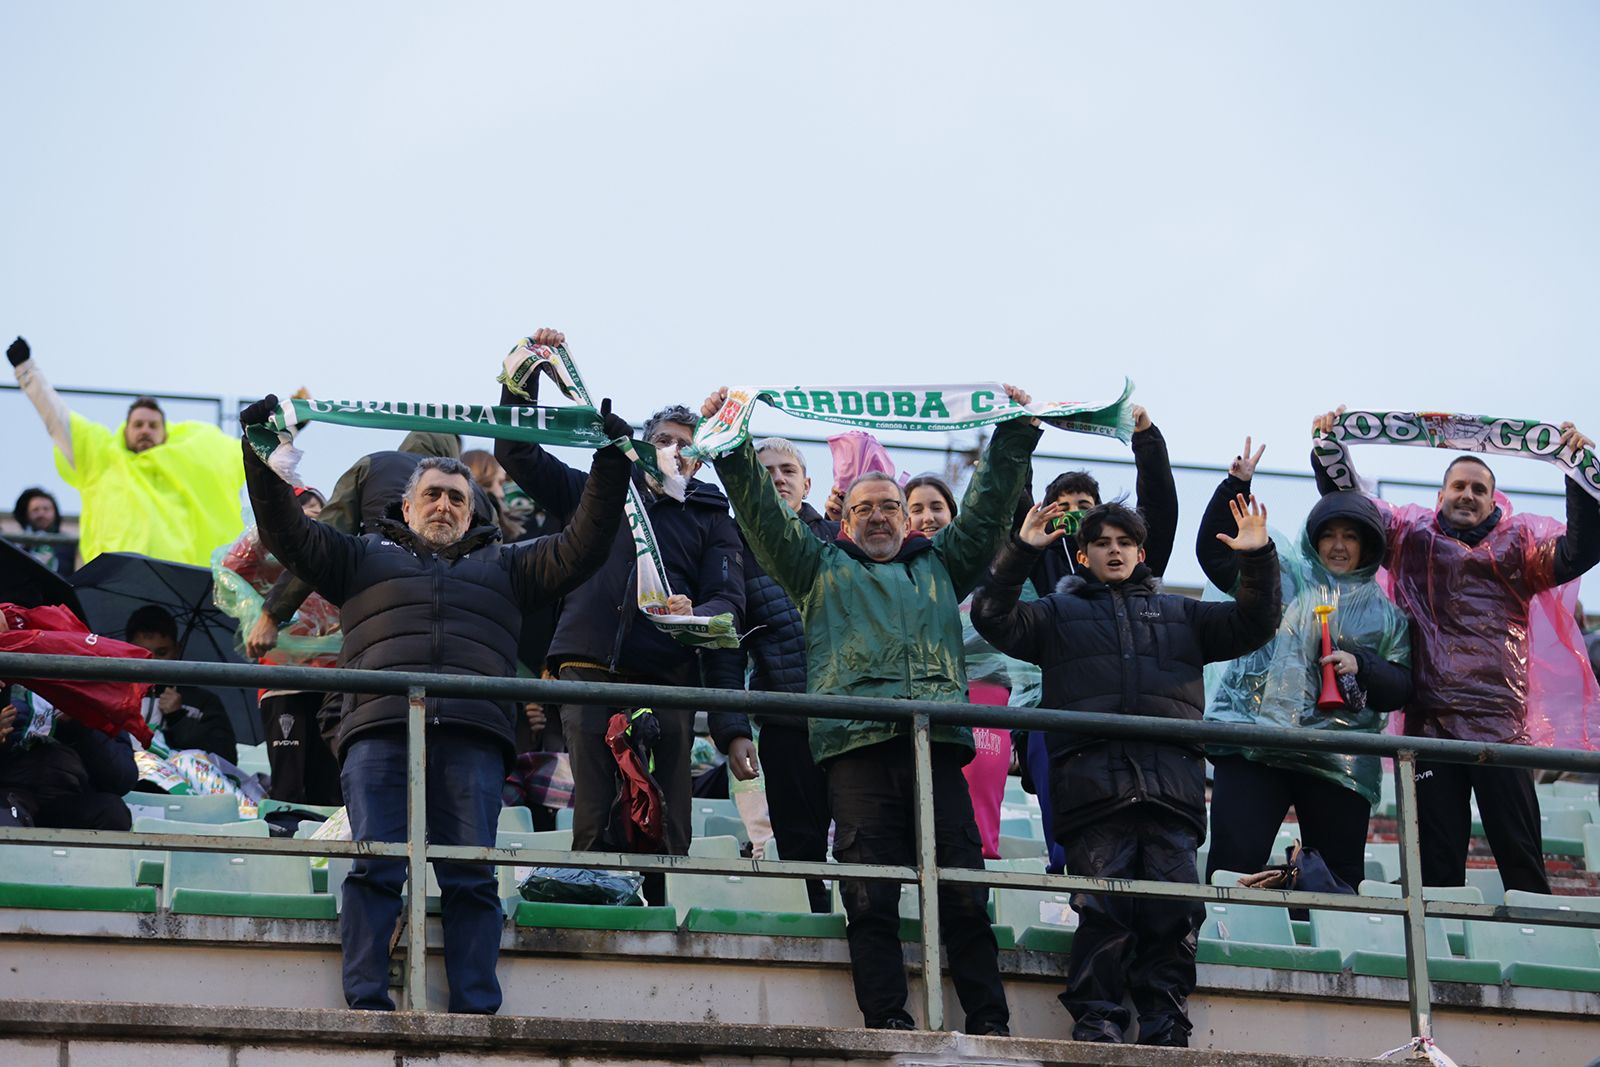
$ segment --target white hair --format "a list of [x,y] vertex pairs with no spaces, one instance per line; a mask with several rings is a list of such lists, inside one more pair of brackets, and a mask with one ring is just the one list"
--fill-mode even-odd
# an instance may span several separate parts
[[790,440],[780,437],[768,437],[755,442],[754,449],[758,455],[763,452],[771,451],[790,458],[797,463],[803,474],[807,472],[806,460],[796,445]]

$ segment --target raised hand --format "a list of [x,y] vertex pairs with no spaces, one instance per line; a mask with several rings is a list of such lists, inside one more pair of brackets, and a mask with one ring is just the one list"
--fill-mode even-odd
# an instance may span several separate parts
[[1346,411],[1346,405],[1341,404],[1337,408],[1316,417],[1313,421],[1313,435],[1330,435],[1334,427]]
[[1153,424],[1146,409],[1141,405],[1134,404],[1131,408],[1131,413],[1134,421],[1133,426],[1134,432],[1141,432],[1152,428]]
[[1247,500],[1243,494],[1239,494],[1228,504],[1237,525],[1237,534],[1232,536],[1220,532],[1215,535],[1218,540],[1237,552],[1253,551],[1266,546],[1270,540],[1267,530],[1267,510],[1264,504],[1260,504],[1252,494]]
[[1062,539],[1066,534],[1066,527],[1061,527],[1051,530],[1049,526],[1052,520],[1059,518],[1064,514],[1066,508],[1059,502],[1053,501],[1044,505],[1035,504],[1027,513],[1018,531],[1018,537],[1023,543],[1035,548],[1044,548]]
[[249,405],[240,412],[239,421],[241,426],[247,426],[266,423],[279,407],[279,401],[276,394],[269,394],[265,397]]
[[702,404],[700,416],[704,419],[709,419],[718,411],[726,400],[729,392],[728,387],[724,386],[710,393]]
[[1572,422],[1567,421],[1560,425],[1561,433],[1561,452],[1570,449],[1574,451],[1584,448],[1593,449],[1595,442],[1577,429]]
[[537,345],[542,345],[552,347],[564,344],[565,338],[563,332],[550,328],[540,328],[534,332],[530,339]]
[[689,597],[679,594],[673,594],[667,598],[667,609],[669,614],[683,616],[689,616],[693,614],[693,606]]
[[31,357],[31,350],[26,340],[19,336],[8,346],[6,353],[9,363],[14,367],[19,366]]
[[1254,471],[1265,450],[1264,443],[1252,453],[1252,438],[1247,436],[1241,453],[1235,456],[1229,468],[1230,476],[1241,481],[1251,481]]
[[278,642],[279,630],[277,623],[267,612],[263,611],[252,626],[245,639],[245,651],[250,658],[258,660],[269,652]]
[[824,517],[835,522],[842,521],[844,498],[844,488],[835,485],[831,490],[824,509]]

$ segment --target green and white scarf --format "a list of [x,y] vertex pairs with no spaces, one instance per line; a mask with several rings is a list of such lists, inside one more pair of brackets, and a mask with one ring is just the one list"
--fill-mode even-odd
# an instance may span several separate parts
[[[669,614],[666,605],[673,592],[652,526],[636,487],[630,483],[623,513],[635,544],[637,560],[637,605],[654,626],[681,642],[695,647],[734,648],[740,643],[731,613],[709,617]],[[533,380],[540,374],[547,375],[567,398],[591,407],[563,410],[592,410],[592,397],[566,347],[538,345],[526,337],[505,357],[503,370],[498,379],[517,395],[530,399]],[[676,499],[683,500],[685,480],[678,472],[675,449],[660,449],[656,467],[647,469],[663,489]],[[660,473],[664,469],[672,472],[670,481]]]
[[1130,441],[1133,430],[1130,398],[1134,387],[1130,379],[1118,400],[1106,405],[1081,402],[1037,402],[1024,406],[1011,401],[1000,383],[916,386],[838,386],[732,387],[719,411],[699,424],[687,455],[702,459],[718,457],[738,447],[752,437],[748,427],[757,399],[794,417],[868,428],[874,431],[960,431],[994,424],[1030,414],[1057,428]]
[[283,402],[266,423],[245,427],[245,436],[258,456],[287,481],[298,486],[297,466],[302,454],[291,442],[300,427],[313,421],[360,427],[476,436],[593,449],[616,445],[670,488],[682,485],[682,479],[662,476],[652,446],[626,438],[611,439],[605,433],[601,416],[591,407],[496,406],[378,401],[330,401],[311,399],[291,399]]
[[1562,447],[1560,428],[1555,424],[1533,420],[1428,412],[1347,411],[1328,435],[1317,435],[1313,448],[1318,465],[1343,490],[1359,488],[1345,453],[1346,445],[1370,443],[1421,446],[1495,455],[1540,459],[1554,465],[1592,496],[1600,500],[1600,461],[1591,449]]

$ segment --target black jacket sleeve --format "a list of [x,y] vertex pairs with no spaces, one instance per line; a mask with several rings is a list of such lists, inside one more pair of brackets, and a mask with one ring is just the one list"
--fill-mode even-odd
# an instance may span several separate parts
[[1274,636],[1282,614],[1279,560],[1274,546],[1270,542],[1261,549],[1238,553],[1238,581],[1233,602],[1189,602],[1205,661],[1210,662],[1235,659],[1264,645]]
[[1134,434],[1131,441],[1136,467],[1136,504],[1146,521],[1149,530],[1145,545],[1147,567],[1156,576],[1162,576],[1170,561],[1175,543],[1179,514],[1179,501],[1166,444],[1158,428],[1152,425],[1149,429]]
[[[700,650],[698,656],[703,684],[709,688],[743,690],[745,653],[742,649],[716,649],[706,648]],[[713,740],[719,750],[726,754],[730,741],[740,737],[749,738],[753,736],[747,715],[742,712],[708,711],[707,716],[709,729]]]
[[1224,593],[1232,593],[1238,578],[1238,566],[1237,553],[1215,538],[1218,533],[1233,535],[1238,529],[1228,504],[1236,495],[1242,493],[1248,498],[1251,491],[1251,482],[1230,476],[1225,477],[1214,492],[1201,517],[1196,539],[1196,556],[1207,579]]
[[355,572],[360,550],[360,540],[304,515],[289,485],[259,458],[248,442],[242,440],[246,485],[263,544],[290,570],[337,606],[342,606],[348,593],[348,585]]
[[[571,521],[581,503],[588,476],[570,467],[536,443],[496,440],[494,455],[510,478],[563,526]],[[524,403],[503,386],[500,403],[506,407]],[[533,388],[535,403],[537,399],[537,376]]]
[[1560,585],[1579,577],[1600,562],[1600,502],[1584,490],[1572,478],[1566,478],[1566,530],[1556,543],[1553,570],[1556,585]]
[[1366,693],[1369,706],[1380,712],[1391,712],[1401,709],[1410,698],[1412,690],[1412,673],[1410,667],[1394,664],[1384,659],[1371,649],[1351,650],[1358,663],[1356,679],[1360,686]]
[[1021,587],[1037,561],[1040,551],[1027,545],[1012,534],[1001,548],[991,568],[988,580],[980,585],[974,595],[970,617],[977,632],[999,651],[1025,661],[1039,663],[1050,636],[1052,612],[1046,599],[1023,604],[1019,600]]
[[[318,520],[341,532],[354,535],[360,532],[362,508],[362,492],[370,462],[369,457],[362,457],[338,479]],[[289,621],[312,592],[312,587],[286,569],[263,598],[263,611],[280,624]]]
[[1359,485],[1359,479],[1351,461],[1348,447],[1341,441],[1330,437],[1318,439],[1311,452],[1311,465],[1320,495],[1325,496],[1342,490],[1329,471],[1347,472],[1352,483]]
[[631,462],[617,447],[609,446],[596,451],[574,514],[560,533],[513,545],[512,584],[523,607],[532,608],[565,595],[591,577],[609,558],[619,529],[631,471]]

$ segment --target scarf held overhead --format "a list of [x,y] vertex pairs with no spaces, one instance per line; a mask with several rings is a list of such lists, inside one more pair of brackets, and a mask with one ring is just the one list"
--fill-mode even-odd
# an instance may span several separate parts
[[1359,488],[1341,446],[1356,443],[1411,445],[1496,455],[1540,459],[1554,465],[1592,496],[1600,500],[1600,460],[1591,449],[1562,447],[1560,429],[1556,424],[1531,420],[1445,413],[1348,411],[1336,422],[1330,435],[1317,435],[1313,445],[1315,457],[1326,474],[1343,490]]
[[1127,380],[1121,396],[1109,405],[1080,402],[1036,402],[1023,406],[1011,400],[1000,383],[948,385],[733,387],[717,412],[698,426],[688,454],[701,460],[723,455],[750,439],[749,423],[757,399],[794,417],[888,431],[951,432],[987,426],[1029,414],[1059,429],[1117,438],[1126,444],[1132,436],[1131,380]]
[[[637,605],[652,624],[679,642],[696,647],[735,648],[740,640],[731,615],[704,616],[669,614],[667,604],[672,593],[666,567],[637,487],[630,483],[623,513],[634,542],[637,560]],[[548,376],[567,399],[590,406],[593,400],[566,346],[543,346],[526,337],[506,356],[498,380],[518,396],[531,397],[533,380],[541,374]],[[674,499],[683,499],[686,480],[678,471],[675,450],[663,450],[667,453],[656,463],[646,464],[646,470]],[[653,446],[629,444],[656,454]],[[662,475],[662,469],[671,470],[670,480]],[[625,448],[631,457],[638,458],[634,451]],[[544,410],[588,410],[582,408]]]

